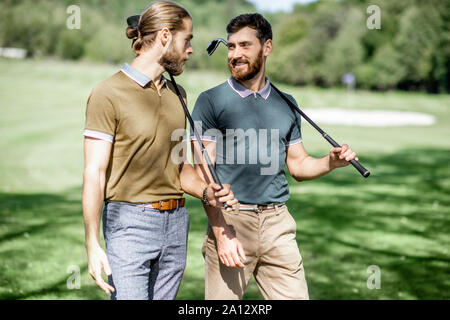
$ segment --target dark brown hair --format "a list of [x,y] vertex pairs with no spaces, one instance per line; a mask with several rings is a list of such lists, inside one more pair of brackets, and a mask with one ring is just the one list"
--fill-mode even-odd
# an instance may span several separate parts
[[272,29],[270,24],[262,15],[257,13],[251,14],[243,14],[236,17],[232,19],[229,23],[226,28],[228,35],[232,34],[236,32],[245,27],[249,27],[257,31],[257,36],[261,43],[262,44],[269,39],[272,39],[273,34],[272,33]]
[[135,52],[139,52],[144,46],[151,46],[158,31],[166,27],[173,33],[174,33],[183,29],[183,19],[187,17],[191,19],[191,17],[187,10],[174,2],[164,1],[160,1],[152,4],[141,14],[137,28],[130,26],[127,27],[126,32],[127,38],[134,39],[132,47]]

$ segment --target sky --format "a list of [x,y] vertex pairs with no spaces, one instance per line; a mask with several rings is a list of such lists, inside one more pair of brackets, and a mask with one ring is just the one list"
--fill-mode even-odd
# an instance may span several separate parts
[[250,2],[255,6],[258,11],[265,12],[272,12],[281,11],[288,12],[292,10],[294,5],[298,3],[304,3],[304,4],[316,1],[317,0],[247,0]]

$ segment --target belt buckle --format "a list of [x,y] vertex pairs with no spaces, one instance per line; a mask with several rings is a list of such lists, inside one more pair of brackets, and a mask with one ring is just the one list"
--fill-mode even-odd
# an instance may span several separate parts
[[158,210],[162,210],[162,200],[159,200],[158,203]]

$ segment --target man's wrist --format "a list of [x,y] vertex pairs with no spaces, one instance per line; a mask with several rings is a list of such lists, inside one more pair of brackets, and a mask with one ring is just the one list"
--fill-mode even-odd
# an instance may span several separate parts
[[85,246],[87,250],[94,248],[100,247],[100,245],[99,241],[97,237],[86,237],[85,242]]
[[328,171],[330,172],[335,169],[336,169],[336,165],[335,167],[334,162],[332,159],[330,155],[328,155]]
[[207,197],[208,186],[206,186],[203,190],[202,197],[202,201],[206,206],[210,206],[210,207],[212,206],[209,201]]
[[226,232],[226,231],[225,227],[221,226],[212,226],[212,228],[214,235],[216,239],[220,239],[221,237],[225,236]]

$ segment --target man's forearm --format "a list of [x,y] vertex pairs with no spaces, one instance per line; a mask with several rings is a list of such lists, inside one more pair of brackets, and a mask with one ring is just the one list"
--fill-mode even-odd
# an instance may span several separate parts
[[[221,209],[209,206],[203,205],[210,224],[217,239],[221,234],[228,234],[230,231],[221,211]],[[202,181],[206,181],[206,183],[213,181],[212,176],[206,164],[206,161],[197,143],[192,143],[192,149],[194,150],[193,155],[194,159],[201,159],[201,162],[195,164],[195,170]],[[209,147],[209,157],[214,164],[215,158],[215,143],[211,143],[206,145],[207,150]]]
[[198,174],[192,166],[188,163],[184,163],[180,173],[180,177],[181,187],[184,192],[188,194],[197,198],[202,199],[204,189],[208,186],[204,181]]
[[[221,235],[230,231],[223,216],[221,209],[212,207],[204,204],[203,205],[210,224],[214,233],[217,239]],[[212,179],[208,175],[207,170],[205,171],[203,165],[196,165],[195,170],[199,176],[208,179]]]
[[83,214],[85,229],[85,243],[87,247],[99,244],[99,230],[101,213],[104,197],[104,188],[105,184],[101,177],[100,172],[93,170],[85,170],[83,183],[82,200]]
[[330,163],[330,159],[329,155],[319,158],[314,158],[309,156],[304,159],[301,163],[296,166],[296,171],[292,175],[297,181],[312,180],[320,177],[328,173],[334,169]]
[[230,231],[221,211],[221,209],[209,206],[203,205],[208,218],[210,224],[216,238],[220,238],[220,235],[226,234]]

